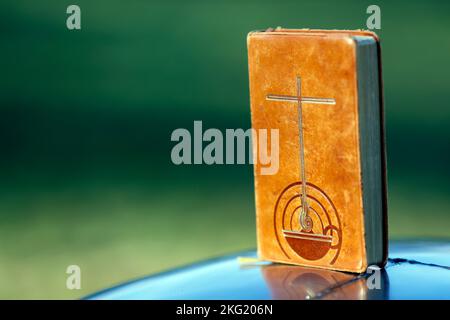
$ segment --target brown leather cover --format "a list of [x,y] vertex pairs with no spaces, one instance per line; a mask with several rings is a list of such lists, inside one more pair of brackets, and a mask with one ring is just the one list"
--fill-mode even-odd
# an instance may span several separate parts
[[[251,32],[247,37],[248,47],[252,124],[253,129],[279,129],[279,171],[274,175],[262,175],[261,168],[265,166],[256,161],[254,166],[256,203],[258,252],[261,258],[272,261],[361,273],[368,267],[364,234],[364,225],[358,121],[358,102],[356,60],[356,46],[353,37],[357,35],[370,36],[379,41],[375,33],[364,31],[287,30],[278,29],[262,32]],[[297,104],[292,101],[267,100],[269,95],[296,96],[298,91],[297,79],[301,79],[301,96],[306,97],[334,99],[335,105],[302,103],[303,138],[306,190],[313,226],[313,230],[304,230],[299,220],[301,210],[300,151]],[[387,246],[387,239],[384,235],[384,245]]]

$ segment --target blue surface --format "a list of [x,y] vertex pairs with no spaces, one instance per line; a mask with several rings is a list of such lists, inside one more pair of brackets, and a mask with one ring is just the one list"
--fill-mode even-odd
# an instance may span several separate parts
[[406,242],[393,242],[390,246],[390,259],[385,269],[380,272],[379,283],[381,289],[368,289],[367,280],[373,279],[370,274],[360,275],[324,270],[277,264],[265,264],[245,265],[239,264],[237,257],[256,257],[256,253],[252,251],[210,260],[127,283],[92,295],[87,299],[247,299],[441,299],[450,299],[450,242],[410,241]]

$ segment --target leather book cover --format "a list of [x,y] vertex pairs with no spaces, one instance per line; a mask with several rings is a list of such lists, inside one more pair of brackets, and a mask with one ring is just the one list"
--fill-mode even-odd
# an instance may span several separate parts
[[[278,146],[279,162],[277,173],[261,174],[264,163],[258,160],[259,139],[253,138],[257,236],[259,258],[276,262],[360,273],[365,271],[370,262],[383,266],[387,257],[386,183],[383,108],[379,42],[375,33],[364,31],[341,31],[276,29],[249,33],[247,40],[248,53],[252,127],[257,135],[260,129],[270,130],[277,129],[279,140]],[[369,244],[367,235],[369,223],[367,215],[362,174],[361,142],[367,138],[361,136],[360,122],[361,85],[358,81],[358,54],[356,37],[368,37],[376,41],[378,54],[376,63],[379,91],[367,93],[379,96],[379,145],[380,169],[375,174],[381,179],[380,204],[384,215],[375,218],[383,224],[382,234],[375,235],[376,243]],[[369,261],[369,250],[376,245],[382,247],[382,256],[375,261]]]

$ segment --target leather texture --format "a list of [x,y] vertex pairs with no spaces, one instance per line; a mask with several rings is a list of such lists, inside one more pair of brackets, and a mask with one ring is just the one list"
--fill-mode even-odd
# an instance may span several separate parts
[[[356,68],[356,46],[353,36],[362,35],[378,39],[374,33],[366,31],[289,30],[277,29],[263,32],[250,32],[247,39],[248,49],[252,128],[257,129],[279,129],[279,171],[273,175],[261,175],[261,168],[265,166],[259,162],[256,153],[254,166],[258,253],[261,258],[271,261],[360,273],[367,269],[366,247],[364,233],[361,170],[359,148],[357,77]],[[333,99],[335,104],[302,102],[304,164],[307,196],[313,228],[307,231],[300,222],[300,214],[303,206],[298,116],[298,104],[294,101],[269,100],[267,96],[276,95],[297,97],[299,79],[301,83],[301,97]],[[253,146],[259,148],[256,138]]]

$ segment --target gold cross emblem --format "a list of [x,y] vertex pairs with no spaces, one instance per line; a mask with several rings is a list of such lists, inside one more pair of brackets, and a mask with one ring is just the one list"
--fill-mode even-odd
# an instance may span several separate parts
[[301,186],[301,204],[302,210],[300,216],[300,224],[305,232],[309,232],[312,228],[312,221],[308,214],[309,208],[306,191],[306,183],[305,162],[304,151],[303,134],[302,111],[302,103],[318,104],[335,105],[336,103],[335,99],[331,98],[302,97],[301,92],[301,77],[298,75],[296,79],[297,83],[297,92],[296,96],[282,95],[270,94],[266,96],[266,100],[273,101],[281,101],[297,103],[298,115],[298,122],[300,153],[300,160],[301,174],[300,178],[302,183]]

